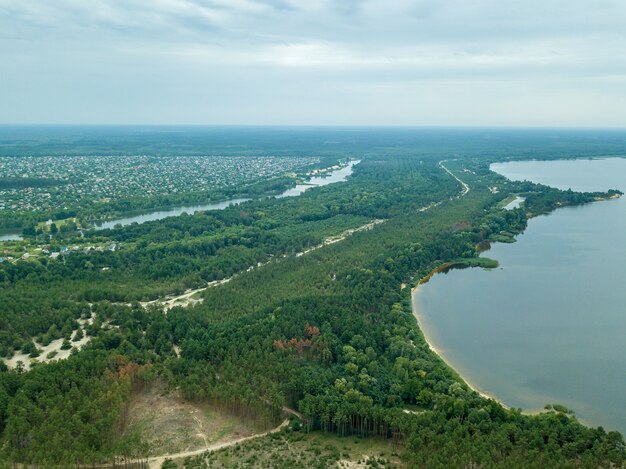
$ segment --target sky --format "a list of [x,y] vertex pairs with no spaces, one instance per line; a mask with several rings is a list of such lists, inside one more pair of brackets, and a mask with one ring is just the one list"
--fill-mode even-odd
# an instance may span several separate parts
[[167,124],[453,126],[626,127],[626,0],[113,0],[0,0],[0,124]]

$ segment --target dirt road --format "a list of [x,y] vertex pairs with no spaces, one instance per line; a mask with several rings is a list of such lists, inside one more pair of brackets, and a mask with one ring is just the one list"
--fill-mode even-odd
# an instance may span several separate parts
[[257,434],[228,441],[224,441],[211,444],[199,449],[157,456],[134,460],[123,461],[118,461],[117,464],[147,464],[150,469],[159,469],[167,459],[176,460],[185,458],[191,456],[196,456],[204,453],[208,451],[213,451],[218,450],[232,446],[251,440],[263,437],[273,433],[279,432],[289,424],[289,419],[285,419],[279,426],[275,428],[262,433]]

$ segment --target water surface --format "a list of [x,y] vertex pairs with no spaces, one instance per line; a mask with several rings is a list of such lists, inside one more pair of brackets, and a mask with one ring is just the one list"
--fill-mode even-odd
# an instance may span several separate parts
[[5,241],[13,241],[20,240],[23,238],[22,237],[19,233],[15,232],[16,233],[5,232],[7,233],[0,234],[0,242]]
[[[573,409],[582,421],[626,433],[626,255],[626,197],[577,207],[561,208],[549,215],[532,219],[525,233],[513,244],[496,244],[485,255],[499,260],[500,268],[490,271],[479,269],[456,270],[435,276],[415,292],[414,303],[424,332],[449,362],[476,387],[495,396],[510,406],[530,410],[541,409],[547,403],[560,403]],[[626,159],[537,162],[516,162],[493,165],[492,169],[512,179],[533,181],[565,189],[592,191],[616,188],[626,192]]]
[[275,197],[278,198],[296,196],[300,195],[311,187],[316,187],[325,186],[333,183],[345,181],[349,175],[351,175],[353,171],[353,167],[361,161],[352,160],[347,166],[330,172],[324,175],[311,177],[305,184],[298,184],[293,188],[289,189],[278,195]]
[[201,211],[222,210],[230,206],[236,205],[251,199],[240,198],[242,199],[233,199],[225,201],[213,203],[172,208],[170,209],[153,211],[137,215],[125,217],[96,224],[95,229],[111,229],[118,225],[123,226],[135,223],[141,224],[150,221],[160,220],[167,217],[178,216],[184,213],[192,214]]
[[[141,223],[158,220],[168,217],[174,216],[178,216],[184,213],[192,214],[201,211],[222,210],[230,206],[235,205],[251,200],[252,199],[238,198],[215,203],[189,206],[177,207],[165,210],[152,211],[137,215],[120,218],[100,223],[95,226],[96,229],[106,229],[113,228],[118,225],[123,226],[135,223]],[[313,187],[324,186],[333,183],[345,181],[349,175],[353,173],[353,166],[360,161],[350,161],[347,166],[329,172],[325,175],[312,177],[307,183],[297,185],[293,188],[287,190],[275,197],[280,198],[300,195],[307,190]]]
[[[93,228],[97,230],[106,229],[111,229],[117,226],[125,226],[134,223],[140,224],[145,222],[159,220],[167,217],[178,216],[184,213],[191,214],[202,211],[220,210],[251,200],[246,198],[238,198],[219,202],[197,205],[174,207],[141,213],[98,223]],[[297,185],[293,188],[288,189],[274,197],[279,198],[296,196],[300,195],[310,188],[324,186],[334,183],[346,181],[347,177],[351,175],[353,171],[353,167],[361,161],[358,160],[351,160],[346,167],[339,168],[322,175],[311,177],[306,183]],[[19,233],[8,233],[0,234],[0,242],[18,240],[23,239]]]

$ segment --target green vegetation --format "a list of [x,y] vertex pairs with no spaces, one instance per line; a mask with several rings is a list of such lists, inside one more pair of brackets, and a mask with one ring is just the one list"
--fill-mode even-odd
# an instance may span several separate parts
[[[205,156],[201,157],[154,157],[140,156],[4,157],[0,157],[0,173],[13,176],[0,179],[0,230],[22,228],[24,236],[33,236],[50,233],[55,234],[60,221],[70,218],[75,224],[77,216],[85,227],[96,221],[119,217],[123,214],[136,213],[153,209],[165,209],[178,206],[200,204],[239,197],[256,197],[280,192],[296,184],[298,174],[304,174],[312,168],[335,165],[336,159],[280,157]],[[24,174],[34,174],[41,177],[18,177]],[[76,230],[76,225],[66,227],[66,231]],[[53,225],[43,225],[48,220],[55,221]]]
[[549,212],[559,207],[584,204],[617,196],[621,196],[622,192],[613,189],[603,193],[596,192],[582,193],[575,192],[571,190],[564,191],[550,190],[550,188],[546,188],[540,193],[531,193],[526,196],[525,204],[528,211],[532,214],[540,214]]
[[[528,183],[511,183],[488,171],[489,153],[446,161],[446,167],[471,187],[463,197],[459,183],[439,167],[440,152],[418,156],[402,148],[364,156],[348,182],[310,190],[297,198],[258,200],[222,211],[180,217],[66,238],[67,244],[82,247],[55,260],[40,256],[0,265],[0,353],[7,358],[18,351],[36,353],[41,344],[62,338],[70,345],[81,332],[91,340],[65,360],[34,364],[31,371],[3,367],[0,373],[0,460],[29,464],[56,465],[100,464],[118,457],[143,458],[149,450],[140,432],[124,432],[128,405],[156,377],[186,400],[253,422],[260,428],[274,428],[284,419],[284,405],[303,414],[300,427],[187,461],[186,466],[245,464],[282,467],[311,461],[323,467],[370,454],[375,468],[402,463],[410,467],[606,467],[623,464],[626,454],[621,434],[587,427],[556,406],[541,415],[529,416],[478,395],[430,350],[419,330],[410,307],[410,286],[445,262],[494,268],[494,261],[477,257],[482,245],[523,231],[528,215],[561,205],[587,202],[610,194],[578,195]],[[232,280],[201,291],[201,302],[164,311],[157,304],[140,304],[228,278]],[[375,220],[387,221],[301,255],[327,238]],[[502,211],[499,204],[513,193],[528,197],[524,208]],[[356,452],[356,447],[388,444],[392,449]],[[115,249],[86,249],[115,244]]]
[[359,438],[338,438],[331,434],[316,432],[307,434],[287,429],[281,432],[216,451],[208,452],[200,456],[186,458],[181,466],[186,469],[247,467],[260,469],[269,467],[285,469],[297,467],[305,467],[325,469],[332,467],[362,467],[372,468],[401,467],[405,466],[399,455],[398,451],[389,440],[378,438],[363,439]]
[[490,258],[481,257],[476,259],[464,260],[462,266],[465,267],[481,267],[487,269],[493,269],[498,267],[498,261]]

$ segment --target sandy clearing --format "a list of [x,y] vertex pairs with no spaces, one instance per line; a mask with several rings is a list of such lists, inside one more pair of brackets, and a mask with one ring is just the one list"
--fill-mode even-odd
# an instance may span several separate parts
[[167,459],[176,460],[185,458],[191,456],[196,456],[209,451],[215,451],[242,443],[248,441],[266,436],[273,433],[279,432],[289,424],[289,420],[285,419],[279,426],[268,431],[227,441],[219,442],[207,445],[207,446],[199,449],[141,459],[126,461],[121,460],[117,462],[129,464],[134,463],[147,463],[150,469],[159,469]]
[[[25,370],[29,370],[32,363],[45,363],[53,361],[67,359],[70,355],[72,349],[62,350],[61,347],[65,339],[61,338],[53,341],[46,346],[41,346],[36,343],[41,353],[39,357],[34,358],[30,358],[29,355],[22,352],[15,353],[10,359],[3,359],[6,365],[10,368],[16,368],[18,362],[22,362]],[[86,333],[80,341],[71,341],[72,347],[80,349],[92,339]],[[93,321],[93,316],[88,319],[78,319],[77,321],[84,330],[84,325],[90,325]],[[57,353],[51,358],[47,358],[48,354],[55,352]]]

